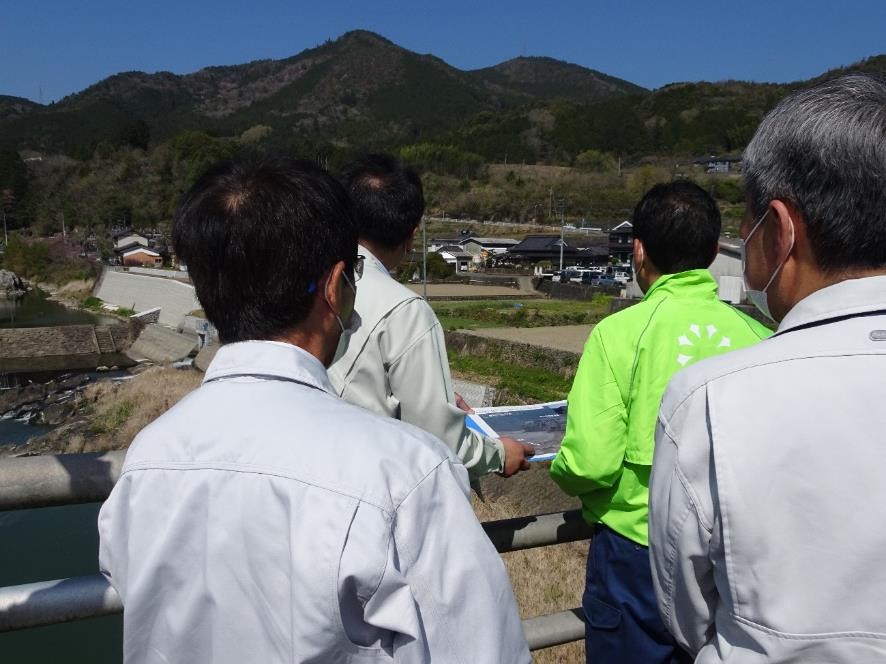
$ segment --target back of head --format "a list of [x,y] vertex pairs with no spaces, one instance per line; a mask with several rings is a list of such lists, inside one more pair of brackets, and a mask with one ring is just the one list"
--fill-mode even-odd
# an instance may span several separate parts
[[353,200],[360,238],[377,244],[387,249],[394,249],[410,239],[424,212],[424,200],[421,180],[416,171],[397,159],[388,155],[371,154],[355,161],[344,169],[341,179]]
[[720,212],[713,198],[699,186],[689,180],[678,180],[655,185],[647,192],[635,208],[633,216],[633,235],[642,242],[647,255],[661,274],[672,274],[693,269],[702,269],[710,266],[717,254],[721,222]]
[[790,202],[800,210],[806,225],[810,244],[819,268],[828,273],[851,268],[878,268],[886,266],[886,76],[879,74],[854,74],[827,81],[810,88],[795,92],[780,102],[763,120],[744,154],[743,169],[749,206],[754,217],[760,216],[774,198]]
[[203,174],[185,196],[174,219],[173,238],[175,250],[187,265],[200,303],[224,343],[247,340],[280,338],[308,317],[321,275],[342,259],[350,271],[355,263],[357,236],[350,201],[341,184],[313,162],[283,158],[222,162]]

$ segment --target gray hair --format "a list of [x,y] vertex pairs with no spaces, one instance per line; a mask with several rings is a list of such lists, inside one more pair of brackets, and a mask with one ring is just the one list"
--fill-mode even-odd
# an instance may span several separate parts
[[800,210],[807,226],[811,247],[819,267],[829,272],[847,268],[877,268],[886,266],[886,77],[882,74],[854,74],[827,81],[793,93],[781,101],[763,120],[745,151],[743,169],[749,204],[754,217],[760,216],[773,199],[790,201]]

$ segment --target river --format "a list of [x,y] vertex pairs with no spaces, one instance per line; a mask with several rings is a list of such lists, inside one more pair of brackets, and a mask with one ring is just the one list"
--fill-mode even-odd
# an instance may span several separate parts
[[0,297],[0,328],[31,327],[38,327],[77,324],[111,324],[118,321],[112,317],[97,315],[87,311],[71,309],[49,299],[44,291],[34,290],[16,300]]
[[[99,503],[60,507],[0,512],[0,586],[5,586],[93,573],[97,571],[98,535],[96,525]],[[122,616],[109,616],[60,625],[0,634],[0,660],[5,664],[110,664],[122,661]],[[34,292],[15,302],[0,298],[0,327],[28,327],[70,324],[100,324],[114,320],[71,309],[46,299],[45,293]],[[23,442],[29,438],[49,431],[51,427],[40,427],[8,419],[0,421],[0,444]],[[17,376],[26,380],[40,378]]]

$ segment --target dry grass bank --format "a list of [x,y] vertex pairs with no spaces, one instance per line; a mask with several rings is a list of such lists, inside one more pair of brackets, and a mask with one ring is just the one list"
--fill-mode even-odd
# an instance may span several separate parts
[[[511,580],[523,619],[579,607],[584,585],[588,542],[577,542],[503,554],[502,558]],[[578,508],[578,500],[564,495],[549,477],[549,463],[536,463],[530,470],[508,479],[492,476],[484,478],[481,482],[481,496],[472,495],[472,505],[480,521],[488,521]],[[579,664],[584,662],[584,645],[582,641],[534,652],[533,660],[538,664]]]
[[90,385],[80,397],[83,403],[86,421],[86,432],[72,435],[66,444],[64,451],[68,453],[93,452],[126,448],[138,432],[200,384],[203,374],[195,370],[180,370],[168,367],[153,367],[129,380],[115,383],[103,382]]

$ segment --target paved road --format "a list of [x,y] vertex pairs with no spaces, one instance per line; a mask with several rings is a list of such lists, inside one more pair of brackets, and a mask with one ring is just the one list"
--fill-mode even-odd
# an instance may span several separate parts
[[594,325],[570,325],[527,328],[482,328],[474,330],[459,330],[465,334],[508,341],[524,343],[542,347],[573,352],[580,354],[589,335]]
[[104,301],[121,307],[132,308],[139,312],[157,307],[161,307],[160,324],[175,327],[181,324],[186,314],[200,307],[195,295],[194,287],[174,280],[107,270],[95,295]]

